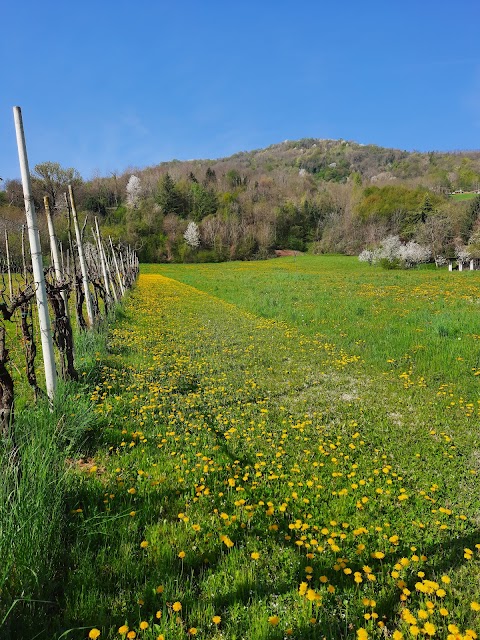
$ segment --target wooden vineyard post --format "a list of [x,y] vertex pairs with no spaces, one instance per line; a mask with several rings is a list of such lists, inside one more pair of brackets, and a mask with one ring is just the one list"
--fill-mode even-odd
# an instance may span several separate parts
[[94,230],[94,236],[96,240],[99,257],[101,265],[102,273],[104,282],[106,299],[108,303],[110,299],[110,291],[107,270],[104,256],[102,248],[102,241],[101,236],[99,230],[98,221],[95,216],[95,224],[96,234]]
[[82,240],[82,235],[80,231],[73,193],[72,186],[68,184],[68,191],[72,216],[74,225],[77,243],[77,247],[82,277],[85,300],[90,328],[94,323],[92,303],[90,294],[88,276]]
[[13,291],[12,278],[11,269],[10,256],[9,247],[8,234],[6,228],[5,230],[5,244],[6,248],[7,270],[8,274],[9,292],[10,299],[12,302],[13,298]]
[[119,284],[119,285],[120,290],[122,298],[124,296],[125,292],[119,267],[113,244],[111,237],[109,237],[110,244],[114,262],[116,272]]
[[[58,250],[58,247],[50,209],[50,201],[48,196],[44,196],[44,203],[48,229],[49,233],[51,251],[54,265],[56,283],[61,284],[63,277],[63,271]],[[69,316],[68,303],[68,296],[66,290],[62,290],[61,294],[65,307],[65,313],[67,317]]]
[[38,226],[31,186],[27,154],[21,110],[18,106],[13,108],[17,142],[25,204],[28,236],[30,244],[33,274],[37,304],[45,373],[47,395],[52,401],[55,394],[57,377],[56,373],[52,334],[49,315],[40,239]]

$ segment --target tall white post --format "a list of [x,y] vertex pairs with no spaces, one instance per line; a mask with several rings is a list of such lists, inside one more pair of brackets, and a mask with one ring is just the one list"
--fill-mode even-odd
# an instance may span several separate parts
[[73,192],[71,185],[68,185],[68,190],[72,215],[75,229],[81,272],[88,318],[90,326],[93,326],[94,321],[93,310],[90,293],[87,270],[83,248],[82,239],[77,216]]
[[28,234],[31,251],[32,267],[35,287],[45,373],[47,396],[53,401],[56,388],[56,373],[52,335],[48,307],[39,231],[31,188],[30,177],[21,110],[18,106],[13,108],[18,151],[24,196]]

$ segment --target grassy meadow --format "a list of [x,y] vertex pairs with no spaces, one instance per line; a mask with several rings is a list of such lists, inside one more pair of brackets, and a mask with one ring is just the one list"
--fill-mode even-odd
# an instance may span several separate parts
[[462,201],[474,199],[477,195],[476,192],[465,192],[467,193],[452,194],[451,197],[454,201]]
[[[480,634],[480,431],[480,273],[438,270],[387,271],[360,263],[353,257],[301,256],[268,261],[198,265],[146,265],[104,342],[92,344],[94,358],[83,366],[88,389],[90,435],[66,462],[63,522],[57,543],[62,548],[42,603],[17,606],[0,618],[0,637],[24,639],[98,638],[266,640],[324,638],[419,638],[471,639]],[[18,595],[16,566],[1,594]]]

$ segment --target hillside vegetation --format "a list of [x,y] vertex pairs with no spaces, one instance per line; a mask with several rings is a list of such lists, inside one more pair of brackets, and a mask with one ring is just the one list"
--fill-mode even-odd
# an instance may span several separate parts
[[[432,254],[452,254],[456,246],[465,245],[475,235],[479,223],[480,199],[474,194],[480,188],[480,152],[430,153],[409,152],[341,140],[323,140],[311,138],[283,143],[217,160],[172,161],[144,169],[129,169],[122,174],[84,181],[74,169],[63,169],[57,163],[47,162],[36,166],[33,183],[37,202],[41,206],[43,193],[48,193],[57,208],[59,231],[65,233],[62,191],[67,181],[74,182],[80,209],[99,216],[106,231],[116,238],[126,239],[139,249],[141,261],[215,261],[269,256],[276,249],[354,254],[390,235],[399,235],[403,241],[413,240],[431,247]],[[23,195],[18,180],[8,181],[0,200],[0,214],[7,226],[17,227],[22,218]],[[198,243],[187,243],[184,235],[190,221],[198,227]],[[469,192],[473,199],[462,201],[448,196],[453,191]]]

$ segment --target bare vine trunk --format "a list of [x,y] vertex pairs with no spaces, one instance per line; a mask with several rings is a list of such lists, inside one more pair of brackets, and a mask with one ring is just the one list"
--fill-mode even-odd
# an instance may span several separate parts
[[6,330],[2,323],[0,326],[0,433],[3,440],[12,442],[15,448],[13,428],[14,412],[14,385],[13,380],[6,366],[9,360],[9,351],[6,346]]
[[28,383],[33,389],[35,401],[37,400],[42,390],[38,386],[35,368],[35,361],[37,350],[36,345],[34,340],[33,325],[32,308],[30,303],[24,303],[21,307],[21,319],[20,323],[25,350],[26,368],[26,372]]

